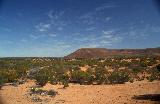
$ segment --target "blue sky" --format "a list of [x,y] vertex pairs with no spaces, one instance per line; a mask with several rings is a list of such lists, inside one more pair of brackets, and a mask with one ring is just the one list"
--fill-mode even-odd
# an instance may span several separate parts
[[104,48],[135,48],[160,47],[160,12],[156,6],[154,0],[0,0],[0,57],[6,57],[39,56],[64,56],[80,48],[90,47],[97,48],[97,47]]

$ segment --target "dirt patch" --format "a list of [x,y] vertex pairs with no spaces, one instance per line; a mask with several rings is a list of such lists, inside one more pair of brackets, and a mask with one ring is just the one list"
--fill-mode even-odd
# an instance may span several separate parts
[[[42,96],[34,97],[33,99],[29,96],[26,96],[27,92],[31,87],[35,85],[34,83],[30,81],[26,83],[18,86],[19,87],[15,87],[8,85],[9,86],[4,86],[0,91],[0,95],[6,103],[4,104],[38,104],[42,103],[47,104],[93,104],[157,104],[160,102],[150,100],[146,100],[142,99],[142,100],[137,99],[133,99],[133,96],[139,95],[156,94],[160,94],[160,81],[156,81],[152,82],[142,81],[131,83],[122,84],[114,85],[83,85],[71,84],[66,88],[64,90],[62,85],[54,85],[48,84],[42,88],[45,90],[49,90],[53,89],[59,93],[54,97]],[[34,99],[40,102],[33,102]],[[41,101],[42,98],[45,102]]]

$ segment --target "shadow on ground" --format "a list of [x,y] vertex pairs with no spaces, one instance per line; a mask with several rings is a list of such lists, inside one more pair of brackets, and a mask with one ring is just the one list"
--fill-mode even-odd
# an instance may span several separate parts
[[160,94],[147,94],[143,95],[137,95],[131,98],[138,100],[147,100],[159,102],[156,104],[159,104],[160,102]]

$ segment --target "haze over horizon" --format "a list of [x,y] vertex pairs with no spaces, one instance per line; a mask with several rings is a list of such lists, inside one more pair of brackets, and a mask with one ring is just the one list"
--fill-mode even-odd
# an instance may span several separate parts
[[156,6],[154,0],[89,0],[27,0],[0,0],[0,57],[32,57],[41,56],[45,57],[49,56],[58,57],[64,56],[80,48],[112,48],[116,49],[125,48],[151,48],[160,47],[160,12]]

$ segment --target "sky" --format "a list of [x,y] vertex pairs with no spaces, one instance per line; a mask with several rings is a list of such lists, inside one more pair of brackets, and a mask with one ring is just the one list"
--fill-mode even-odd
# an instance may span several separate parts
[[119,48],[149,48],[160,47],[160,11],[157,4],[154,0],[0,0],[0,57],[62,57],[80,48],[113,48],[111,49]]

